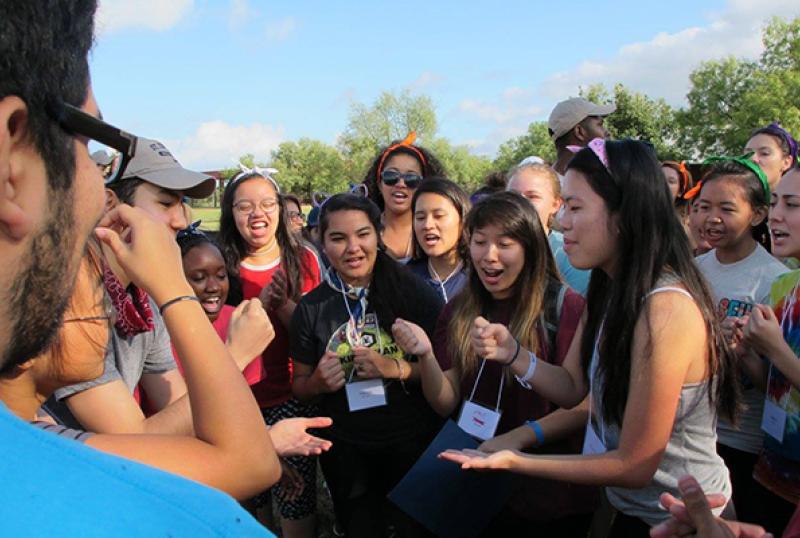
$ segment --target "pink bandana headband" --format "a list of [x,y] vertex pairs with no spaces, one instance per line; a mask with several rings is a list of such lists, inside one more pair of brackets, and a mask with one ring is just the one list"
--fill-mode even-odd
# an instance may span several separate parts
[[[604,166],[610,173],[609,163],[606,150],[605,139],[601,138],[595,138],[586,145],[594,153]],[[576,153],[583,149],[582,147],[574,145],[570,145],[566,147],[570,152]]]

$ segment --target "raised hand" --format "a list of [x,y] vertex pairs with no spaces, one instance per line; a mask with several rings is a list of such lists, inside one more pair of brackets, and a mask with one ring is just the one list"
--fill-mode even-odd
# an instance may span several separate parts
[[109,211],[101,220],[95,231],[96,236],[104,245],[133,283],[147,292],[160,305],[181,293],[194,295],[183,274],[180,251],[173,233],[162,223],[155,220],[141,209],[122,204]]
[[288,300],[288,281],[285,272],[280,268],[275,272],[269,285],[263,288],[259,296],[265,308],[269,310],[277,310],[286,304]]
[[269,430],[270,437],[277,454],[281,457],[318,455],[328,450],[333,444],[329,441],[312,435],[307,432],[308,429],[329,427],[333,421],[327,417],[319,417],[311,418],[297,417],[281,420],[274,424]]
[[343,387],[346,381],[343,367],[336,352],[327,350],[318,363],[311,377],[319,392],[329,393],[335,392]]
[[255,357],[259,356],[272,341],[275,335],[274,328],[260,301],[256,299],[248,299],[239,304],[232,314],[228,328],[226,344],[227,348],[240,370],[244,369]]
[[392,333],[395,341],[404,352],[410,355],[415,355],[421,359],[426,358],[432,355],[432,345],[430,339],[422,328],[411,322],[397,318],[392,326]]
[[506,363],[512,358],[516,348],[516,343],[513,337],[505,326],[501,324],[494,324],[490,323],[484,318],[479,316],[475,319],[471,333],[471,341],[473,349],[478,356],[486,359]]
[[783,341],[783,334],[776,316],[773,310],[769,306],[763,305],[756,305],[751,312],[749,322],[745,327],[743,336],[744,342],[760,354],[769,356],[773,345]]

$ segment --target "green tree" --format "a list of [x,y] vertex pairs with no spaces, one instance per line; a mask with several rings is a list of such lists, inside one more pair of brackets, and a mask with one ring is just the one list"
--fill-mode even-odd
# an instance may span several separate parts
[[465,190],[470,191],[479,185],[488,171],[492,168],[492,162],[486,157],[472,154],[466,145],[453,146],[446,138],[437,138],[427,146],[439,159],[447,173],[448,178],[462,186]]
[[418,140],[425,143],[433,140],[437,130],[437,122],[435,108],[431,99],[424,95],[415,96],[406,90],[399,93],[383,92],[370,107],[357,101],[351,105],[347,126],[338,141],[338,146],[344,156],[348,175],[354,181],[360,180],[381,147],[388,145],[391,141],[405,138],[409,132],[416,131]]
[[555,147],[548,133],[547,121],[537,121],[529,124],[527,132],[517,137],[510,139],[499,146],[497,156],[493,163],[493,169],[507,171],[518,164],[523,159],[530,156],[538,156],[549,162],[553,162],[556,157]]
[[348,188],[348,181],[344,159],[340,152],[335,148],[320,141],[305,138],[299,140],[281,143],[277,149],[273,151],[270,166],[278,170],[276,177],[284,192],[292,192],[299,195],[305,200],[310,200],[313,192],[320,191],[331,193],[343,191]]
[[772,19],[762,32],[764,51],[757,61],[742,60],[731,57],[702,64],[690,77],[691,89],[687,97],[689,106],[677,114],[677,123],[682,132],[680,143],[686,153],[695,157],[724,153],[740,154],[752,130],[779,120],[785,129],[795,134],[800,132],[800,17],[789,21],[777,18]]
[[662,99],[653,99],[647,95],[630,90],[619,82],[613,89],[613,97],[603,84],[593,85],[580,91],[580,95],[595,103],[616,103],[616,112],[606,117],[605,124],[614,139],[631,138],[649,141],[653,144],[660,159],[670,159],[677,158],[679,153],[677,146],[678,133],[675,121],[675,110]]

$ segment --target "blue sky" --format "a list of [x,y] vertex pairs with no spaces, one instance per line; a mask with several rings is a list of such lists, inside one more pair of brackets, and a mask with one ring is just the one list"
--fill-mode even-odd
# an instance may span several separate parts
[[317,2],[263,2],[252,0],[101,0],[97,41],[91,58],[94,89],[106,119],[127,130],[164,141],[186,166],[207,169],[230,167],[238,155],[250,152],[263,161],[280,142],[309,136],[333,144],[346,125],[349,106],[354,100],[370,104],[383,90],[409,90],[431,96],[436,106],[440,135],[491,157],[500,143],[523,132],[531,121],[545,119],[553,105],[589,84],[623,82],[631,88],[680,106],[688,88],[688,74],[702,61],[727,55],[753,58],[761,52],[760,29],[771,15],[794,16],[800,14],[795,0],[676,0],[665,2],[575,0],[564,3],[537,1]]

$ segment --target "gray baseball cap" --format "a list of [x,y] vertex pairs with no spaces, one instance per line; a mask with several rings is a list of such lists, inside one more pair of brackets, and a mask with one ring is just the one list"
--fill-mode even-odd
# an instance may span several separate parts
[[211,176],[183,168],[168,149],[162,143],[155,140],[138,137],[134,156],[128,164],[122,176],[118,181],[137,178],[166,189],[180,191],[186,196],[193,198],[205,198],[211,195],[215,187],[216,180]]
[[583,98],[571,98],[557,104],[551,113],[548,120],[548,126],[552,140],[556,140],[568,132],[587,117],[594,116],[606,117],[616,110],[616,104],[600,105],[591,102]]

